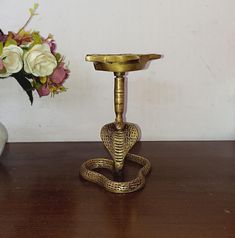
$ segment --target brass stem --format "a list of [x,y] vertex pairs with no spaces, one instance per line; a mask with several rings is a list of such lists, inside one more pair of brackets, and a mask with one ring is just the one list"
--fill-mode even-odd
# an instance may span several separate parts
[[123,117],[124,107],[124,102],[125,98],[124,91],[124,86],[125,76],[124,78],[125,73],[114,73],[115,77],[114,94],[114,102],[116,118],[115,121],[115,125],[118,130],[122,130],[124,127]]

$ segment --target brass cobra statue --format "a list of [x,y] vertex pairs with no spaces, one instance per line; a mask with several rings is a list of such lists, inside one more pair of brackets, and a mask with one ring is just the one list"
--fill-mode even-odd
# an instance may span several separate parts
[[[115,193],[129,193],[138,190],[144,186],[146,176],[149,172],[151,167],[149,160],[143,157],[129,153],[130,150],[138,140],[139,136],[139,131],[135,124],[124,122],[123,117],[125,101],[125,76],[126,72],[140,70],[144,69],[146,65],[150,60],[159,59],[162,55],[152,54],[141,55],[137,54],[122,54],[120,55],[87,55],[86,60],[94,63],[95,70],[108,71],[113,72],[115,77],[114,90],[114,105],[116,117],[115,122],[104,125],[101,131],[101,138],[103,143],[111,155],[112,159],[101,158],[91,159],[83,163],[80,169],[80,175],[87,180],[103,186],[106,190]],[[142,167],[139,171],[138,176],[134,179],[130,181],[120,181],[123,169],[125,159],[135,162],[141,165]],[[111,170],[118,177],[117,181],[113,181],[93,170],[98,168],[103,168]]]

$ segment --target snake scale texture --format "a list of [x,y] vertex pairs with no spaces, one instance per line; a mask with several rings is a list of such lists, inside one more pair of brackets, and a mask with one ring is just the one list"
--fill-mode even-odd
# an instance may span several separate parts
[[[91,159],[83,163],[80,169],[80,175],[85,179],[92,182],[104,187],[107,191],[115,193],[129,193],[138,190],[144,186],[145,182],[145,176],[149,173],[151,166],[150,162],[144,157],[129,153],[129,151],[134,145],[137,141],[139,137],[138,129],[135,124],[129,123],[125,123],[123,128],[121,130],[116,127],[115,123],[111,123],[103,126],[101,130],[101,138],[104,145],[107,149],[111,155],[112,159],[101,158]],[[93,170],[100,168],[104,168],[109,170],[113,172],[121,172],[123,168],[125,159],[136,163],[142,166],[138,173],[138,176],[134,179],[130,181],[113,181],[109,179],[103,175]]]
[[105,188],[107,191],[115,193],[128,193],[136,191],[143,187],[145,183],[145,179],[146,175],[150,172],[151,165],[148,159],[144,158],[144,157],[133,154],[128,153],[125,159],[126,159],[130,161],[135,162],[142,166],[143,167],[139,170],[138,175],[135,179],[125,182],[119,182],[113,181],[109,179],[103,175],[95,171],[94,170],[94,169],[103,168],[107,169],[111,171],[114,171],[115,166],[114,165],[114,161],[110,159],[101,158],[91,159],[83,163],[80,169],[80,173],[83,178],[89,181],[97,184]]

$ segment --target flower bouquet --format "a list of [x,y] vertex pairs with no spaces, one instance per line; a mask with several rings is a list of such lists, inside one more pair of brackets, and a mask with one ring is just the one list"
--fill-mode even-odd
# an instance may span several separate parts
[[70,72],[68,68],[65,64],[64,59],[56,50],[56,44],[51,34],[44,38],[36,31],[25,31],[26,27],[36,13],[39,4],[34,4],[34,7],[30,11],[30,17],[24,25],[17,33],[9,31],[6,35],[0,29],[0,78],[14,77],[19,84],[25,91],[29,97],[31,104],[33,103],[33,91],[36,90],[39,96],[54,95],[67,90],[63,85],[65,81],[68,77]]

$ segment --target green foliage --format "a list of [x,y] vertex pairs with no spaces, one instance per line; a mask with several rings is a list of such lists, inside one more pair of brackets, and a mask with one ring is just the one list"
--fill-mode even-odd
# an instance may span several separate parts
[[39,5],[38,3],[35,3],[32,9],[31,7],[29,10],[31,16],[37,15],[36,11]]
[[32,83],[33,88],[35,88],[37,90],[41,88],[42,86],[42,84],[38,81],[34,79]]
[[40,35],[39,32],[34,32],[32,33],[33,41],[34,41],[33,45],[40,44],[42,44],[43,43]]
[[62,58],[61,54],[57,53],[56,53],[55,57],[58,63],[61,62]]
[[32,93],[33,89],[31,82],[28,79],[24,72],[25,71],[21,71],[17,73],[12,75],[12,77],[14,77],[23,89],[24,89],[28,96],[31,103],[32,105],[33,101],[33,97]]
[[6,47],[10,45],[17,45],[17,42],[13,39],[8,39],[5,44],[5,48]]

